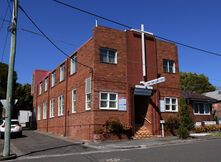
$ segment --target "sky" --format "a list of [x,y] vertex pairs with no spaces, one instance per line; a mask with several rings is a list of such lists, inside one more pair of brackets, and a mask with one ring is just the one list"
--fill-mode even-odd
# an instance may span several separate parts
[[[107,18],[115,20],[133,27],[140,30],[140,25],[144,23],[145,30],[165,38],[221,54],[221,0],[151,0],[113,0],[109,1],[99,0],[95,0],[91,1],[87,0],[61,0],[61,1],[80,8],[89,11]],[[51,0],[20,0],[20,4],[43,31],[63,50],[70,55],[92,36],[92,31],[95,26],[95,20],[97,19],[99,25],[106,26],[124,31],[126,28],[97,18],[63,6],[56,3]],[[23,84],[32,82],[32,74],[35,69],[39,69],[52,70],[63,61],[66,57],[49,43],[45,38],[22,30],[27,29],[35,32],[39,32],[30,22],[19,9],[16,56],[15,63],[15,69],[18,75],[18,82]],[[212,55],[184,47],[178,45],[179,65],[181,72],[190,72],[207,75],[211,83],[216,86],[221,87],[221,57]],[[6,39],[7,35],[7,23],[3,23],[0,33],[0,59],[5,63],[9,63],[10,43],[10,33],[8,33],[8,39]],[[0,28],[8,5],[7,0],[0,0]],[[10,20],[11,15],[8,9],[6,19]]]

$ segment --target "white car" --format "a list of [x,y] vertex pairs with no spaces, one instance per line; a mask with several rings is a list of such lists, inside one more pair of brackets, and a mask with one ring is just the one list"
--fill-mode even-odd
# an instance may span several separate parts
[[[11,134],[13,135],[14,134],[21,137],[22,135],[22,127],[17,119],[12,119],[11,122]],[[0,123],[0,130],[1,138],[5,137],[4,136],[5,130],[5,120],[2,120]]]

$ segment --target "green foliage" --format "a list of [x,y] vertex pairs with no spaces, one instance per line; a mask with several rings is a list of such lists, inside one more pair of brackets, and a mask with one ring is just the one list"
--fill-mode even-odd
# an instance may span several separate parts
[[179,101],[179,112],[178,114],[180,126],[178,130],[179,137],[183,139],[187,138],[189,135],[189,131],[193,129],[194,125],[194,124],[190,116],[190,113],[187,105],[185,99],[181,97]]
[[105,125],[107,132],[112,133],[118,135],[122,134],[123,130],[123,126],[119,120],[120,119],[111,118],[107,120],[105,124]]
[[18,103],[16,104],[16,108],[18,109],[27,110],[31,110],[32,108],[32,102],[33,100],[31,94],[31,86],[30,84],[26,84],[22,85],[23,84],[17,84],[17,86],[15,90],[14,97],[14,98],[18,99]]
[[[7,85],[8,69],[8,65],[3,63],[0,63],[0,99],[5,99],[6,97]],[[14,72],[13,83],[14,89],[16,86],[17,74],[18,73]]]
[[184,139],[188,138],[189,136],[189,132],[187,128],[185,127],[180,127],[178,130],[179,138]]
[[165,122],[165,129],[170,131],[171,133],[171,134],[175,136],[176,134],[175,135],[175,130],[179,128],[179,121],[177,117],[169,116],[167,120]]
[[202,93],[212,91],[214,91],[216,88],[209,82],[208,77],[204,76],[206,75],[193,73],[180,72],[180,78],[181,90],[194,92],[198,93]]

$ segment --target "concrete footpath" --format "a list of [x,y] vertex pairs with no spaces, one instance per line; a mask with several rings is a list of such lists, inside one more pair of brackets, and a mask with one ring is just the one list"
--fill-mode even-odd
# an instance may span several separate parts
[[[203,140],[210,140],[215,139],[221,137],[213,137],[209,136],[203,137],[192,138],[185,140],[178,139],[177,137],[165,137],[163,138],[159,137],[139,140],[135,140],[113,141],[91,142],[79,141],[75,140],[65,137],[61,137],[35,131],[24,131],[23,137],[19,138],[15,138],[11,140],[11,153],[15,153],[19,158],[26,157],[42,156],[61,155],[76,153],[81,153],[101,151],[113,151],[121,149],[134,149],[158,147],[169,145],[173,145],[196,142]],[[3,139],[0,142],[0,149],[3,149]]]

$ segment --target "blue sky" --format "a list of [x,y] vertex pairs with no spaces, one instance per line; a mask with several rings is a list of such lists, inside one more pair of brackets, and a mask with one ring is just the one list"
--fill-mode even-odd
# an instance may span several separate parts
[[[185,0],[156,0],[152,1],[142,0],[110,0],[112,1],[96,0],[91,1],[85,0],[64,0],[62,1],[108,18],[115,20],[139,29],[142,22],[145,26],[145,30],[166,38],[215,52],[221,53],[221,11],[220,13],[221,4],[221,0],[203,0],[199,1]],[[48,36],[54,40],[56,44],[68,54],[72,53],[92,35],[92,30],[95,25],[95,17],[87,15],[78,11],[66,8],[57,4],[51,0],[20,0],[20,4],[29,14],[38,25]],[[15,69],[18,74],[18,82],[23,83],[31,83],[32,77],[32,72],[36,69],[41,69],[52,70],[66,58],[58,51],[45,39],[39,36],[28,33],[21,30],[23,28],[38,32],[20,10],[19,12],[17,42],[17,49],[15,65]],[[211,55],[183,47],[178,45],[180,71],[202,73],[209,77],[211,83],[217,86],[221,86],[221,74],[220,76],[221,57]],[[2,58],[2,53],[7,31],[7,24],[5,23],[0,31],[0,58]],[[0,0],[0,18],[3,18],[7,7],[7,0]],[[123,30],[126,28],[98,19],[98,24]],[[6,48],[3,58],[3,62],[8,63],[10,42],[10,37],[8,37]],[[55,40],[62,40],[71,43],[71,45],[65,44]],[[10,12],[7,12],[7,19],[10,19]],[[3,22],[0,19],[0,25]]]

